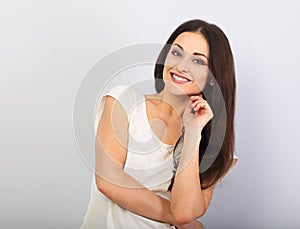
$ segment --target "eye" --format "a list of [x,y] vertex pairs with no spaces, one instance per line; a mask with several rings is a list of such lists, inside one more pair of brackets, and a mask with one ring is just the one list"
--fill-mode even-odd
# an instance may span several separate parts
[[171,52],[174,56],[181,57],[182,55],[179,51],[175,50],[172,50]]
[[193,62],[196,64],[201,65],[205,65],[205,62],[201,59],[193,59]]

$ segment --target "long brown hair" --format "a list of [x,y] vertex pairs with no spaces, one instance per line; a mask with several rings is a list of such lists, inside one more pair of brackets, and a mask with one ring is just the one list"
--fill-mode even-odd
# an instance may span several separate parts
[[[199,162],[200,170],[200,179],[202,188],[205,189],[217,183],[229,170],[233,163],[234,147],[234,125],[235,103],[236,86],[234,64],[233,57],[229,42],[226,36],[220,28],[215,25],[201,20],[195,19],[186,22],[180,25],[171,35],[162,49],[157,59],[154,72],[155,80],[155,87],[158,93],[162,91],[164,87],[163,76],[163,72],[165,60],[170,49],[170,46],[179,35],[184,32],[190,32],[201,33],[206,39],[208,43],[210,56],[208,66],[211,73],[214,77],[215,83],[218,85],[223,97],[223,105],[225,102],[225,116],[219,110],[222,105],[220,100],[216,98],[214,91],[216,87],[208,83],[203,90],[205,99],[207,100],[214,114],[213,119],[209,121],[202,131],[202,136],[199,149],[200,158]],[[209,168],[202,172],[200,164],[205,160],[204,154],[216,155]],[[212,121],[220,130],[224,129],[222,137],[212,133]],[[174,177],[171,186],[170,184],[169,190],[172,188]],[[204,152],[207,150],[212,152]]]

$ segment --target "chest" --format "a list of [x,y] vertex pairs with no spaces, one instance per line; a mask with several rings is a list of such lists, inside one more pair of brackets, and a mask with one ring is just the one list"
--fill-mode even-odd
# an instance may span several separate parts
[[180,117],[176,115],[170,116],[161,111],[157,106],[150,102],[146,102],[145,105],[145,111],[147,119],[145,120],[148,122],[149,126],[153,132],[163,143],[171,145],[175,145],[181,134],[181,121]]

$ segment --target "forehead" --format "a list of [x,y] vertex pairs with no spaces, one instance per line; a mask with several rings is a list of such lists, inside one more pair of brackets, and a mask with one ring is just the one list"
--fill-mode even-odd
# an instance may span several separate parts
[[204,54],[204,55],[208,57],[209,55],[209,47],[206,39],[201,33],[189,32],[183,32],[174,40],[173,44],[177,44],[176,43],[183,47],[184,51],[185,51],[191,54],[195,53],[195,52]]

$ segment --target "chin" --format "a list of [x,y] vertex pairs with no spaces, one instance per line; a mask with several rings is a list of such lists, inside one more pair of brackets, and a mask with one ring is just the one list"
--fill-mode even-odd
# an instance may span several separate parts
[[191,88],[180,85],[175,84],[172,82],[165,82],[165,89],[169,92],[174,95],[184,95],[189,96],[197,94],[198,94],[202,91],[198,88]]
[[184,90],[181,88],[174,86],[176,85],[171,85],[167,83],[165,83],[165,89],[172,94],[177,95],[187,95],[188,93]]

